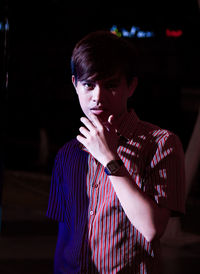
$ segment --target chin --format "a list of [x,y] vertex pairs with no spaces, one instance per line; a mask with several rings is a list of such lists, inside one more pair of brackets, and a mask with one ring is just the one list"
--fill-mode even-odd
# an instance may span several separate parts
[[100,118],[102,122],[107,122],[108,120],[109,114],[107,113],[103,113],[99,115],[98,116],[96,116]]

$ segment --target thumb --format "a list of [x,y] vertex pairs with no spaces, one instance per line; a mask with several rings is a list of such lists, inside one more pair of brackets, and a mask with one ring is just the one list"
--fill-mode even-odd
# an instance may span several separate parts
[[114,119],[114,115],[110,115],[108,118],[108,123],[111,125],[113,125]]
[[115,129],[113,125],[114,116],[112,115],[109,116],[107,121],[103,122],[104,127],[109,131],[114,131]]
[[113,129],[116,133],[117,131],[117,125],[114,115],[110,115],[108,118],[108,122],[110,126],[112,126]]

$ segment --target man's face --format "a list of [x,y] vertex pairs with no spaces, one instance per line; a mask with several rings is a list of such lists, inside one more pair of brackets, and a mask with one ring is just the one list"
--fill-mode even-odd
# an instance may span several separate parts
[[75,86],[75,79],[72,75],[72,81],[76,90],[82,110],[89,119],[91,113],[99,117],[103,122],[107,122],[108,118],[111,114],[114,115],[115,119],[119,119],[121,116],[127,112],[127,100],[132,94],[137,84],[135,79],[132,84],[128,85],[124,76],[119,77],[119,74],[116,74],[111,77],[102,80],[96,81],[88,79],[83,81],[77,81],[77,84]]

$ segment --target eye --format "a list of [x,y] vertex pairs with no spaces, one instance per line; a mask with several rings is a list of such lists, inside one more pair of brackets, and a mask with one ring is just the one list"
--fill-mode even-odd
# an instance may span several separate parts
[[82,82],[82,84],[86,90],[93,90],[95,86],[95,84],[90,82]]
[[113,83],[109,83],[105,85],[104,88],[109,90],[114,91],[117,89],[118,85],[119,84]]

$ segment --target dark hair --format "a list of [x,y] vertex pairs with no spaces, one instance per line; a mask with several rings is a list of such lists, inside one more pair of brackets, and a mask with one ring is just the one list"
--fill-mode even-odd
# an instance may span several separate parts
[[84,37],[76,44],[72,53],[71,62],[71,71],[75,78],[76,82],[88,79],[89,77],[94,80],[99,80],[110,76],[118,72],[126,77],[127,83],[130,83],[134,76],[137,76],[137,51],[134,47],[131,42],[128,42],[125,38],[119,37],[109,31],[97,31],[89,34]]

